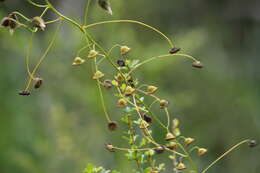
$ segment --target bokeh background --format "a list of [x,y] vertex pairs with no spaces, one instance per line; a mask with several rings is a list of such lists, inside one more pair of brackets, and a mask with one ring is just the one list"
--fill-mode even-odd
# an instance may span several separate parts
[[[201,168],[205,167],[209,162],[228,148],[243,139],[250,138],[259,139],[260,129],[260,72],[259,68],[260,42],[260,1],[254,0],[245,1],[241,0],[198,0],[194,1],[170,0],[157,1],[145,0],[112,0],[113,16],[109,16],[97,6],[96,0],[91,3],[88,23],[113,19],[135,19],[149,24],[158,28],[171,38],[185,52],[199,58],[206,66],[201,70],[192,68],[189,60],[180,57],[168,58],[153,62],[138,71],[137,75],[141,81],[160,86],[159,95],[171,101],[170,110],[173,116],[180,119],[182,131],[185,136],[195,137],[199,145],[209,149],[209,154],[202,158],[195,159]],[[120,130],[112,133],[107,130],[95,83],[91,78],[91,67],[89,62],[78,68],[71,67],[71,62],[74,58],[77,51],[84,43],[81,33],[74,27],[64,23],[55,45],[42,65],[38,74],[44,78],[44,86],[39,90],[33,91],[31,97],[22,97],[17,94],[26,84],[27,79],[24,59],[30,35],[25,29],[19,29],[11,37],[6,29],[0,29],[0,173],[71,173],[81,172],[87,163],[91,163],[118,170],[124,173],[130,173],[134,165],[125,159],[121,152],[112,154],[104,150],[104,144],[110,142],[123,145],[124,141],[120,136]],[[137,25],[131,24],[111,24],[100,26],[90,30],[97,40],[107,49],[116,43],[125,44],[132,48],[131,57],[136,58],[143,58],[167,53],[169,49],[168,44],[155,33]],[[260,169],[260,147],[253,149],[243,146],[211,169],[211,173],[223,172],[230,173],[258,173]],[[17,10],[29,17],[37,16],[42,12],[24,1],[7,0],[0,3],[0,18],[4,17],[13,11]],[[55,0],[54,5],[65,14],[72,17],[78,21],[82,20],[84,7],[86,0]],[[33,50],[31,60],[32,67],[45,49],[55,29],[55,25],[49,25],[45,32],[39,32],[34,39]],[[105,97],[114,120],[120,121],[121,114],[113,104],[117,101],[108,92]],[[55,15],[48,13],[45,19],[54,19]],[[168,158],[164,155],[157,158],[162,162]],[[161,132],[154,132],[160,138]],[[113,71],[109,67],[105,67],[107,71]],[[167,172],[172,172],[169,168]]]

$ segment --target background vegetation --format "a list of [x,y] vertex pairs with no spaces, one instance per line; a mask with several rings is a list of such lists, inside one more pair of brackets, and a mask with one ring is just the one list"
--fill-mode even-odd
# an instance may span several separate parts
[[[128,1],[112,0],[114,15],[110,17],[98,8],[96,3],[92,3],[90,10],[90,18],[89,23],[109,19],[134,19],[145,22],[160,29],[172,38],[183,51],[201,59],[205,66],[202,70],[193,69],[187,60],[175,57],[153,62],[139,71],[140,79],[160,86],[160,94],[171,102],[169,109],[175,116],[181,120],[184,133],[199,140],[199,143],[209,149],[209,154],[196,161],[204,166],[229,147],[244,138],[259,138],[260,130],[260,92],[259,87],[260,81],[259,60],[260,16],[259,9],[260,1],[214,0],[209,1],[203,0],[192,1],[170,0],[157,1],[145,0],[134,0]],[[56,172],[71,173],[81,172],[85,166],[89,162],[118,170],[125,173],[131,172],[131,164],[118,153],[113,154],[104,151],[104,144],[108,142],[121,143],[120,132],[109,132],[106,127],[106,122],[102,112],[96,87],[90,76],[90,63],[78,68],[70,66],[77,50],[84,43],[80,33],[68,24],[60,33],[55,46],[41,67],[40,74],[44,79],[45,83],[41,89],[32,93],[31,97],[21,97],[16,93],[25,86],[26,75],[24,59],[30,34],[24,30],[17,31],[14,36],[10,36],[7,30],[0,29],[0,153],[0,173],[52,173]],[[163,54],[168,51],[167,45],[154,33],[132,24],[110,24],[97,27],[91,31],[98,41],[108,48],[117,43],[126,44],[134,50],[130,53],[132,57],[139,56],[146,57]],[[259,149],[251,150],[244,146],[211,169],[212,173],[222,172],[235,173],[256,173],[260,170]],[[39,15],[39,11],[29,5],[24,1],[7,1],[0,4],[0,19],[16,9],[31,17]],[[84,1],[55,0],[55,6],[60,9],[66,14],[78,20],[82,20]],[[34,55],[31,61],[35,63],[46,47],[54,28],[50,25],[45,32],[40,32],[34,40]],[[116,106],[110,105],[109,110],[118,121],[121,117],[116,110]],[[107,93],[106,100],[111,103],[117,103]],[[54,17],[49,12],[49,17]]]

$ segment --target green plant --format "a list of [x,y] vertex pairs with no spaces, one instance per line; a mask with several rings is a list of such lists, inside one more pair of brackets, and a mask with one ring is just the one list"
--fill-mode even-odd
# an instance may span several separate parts
[[[113,120],[108,111],[103,95],[104,88],[118,99],[117,106],[124,115],[121,120],[121,124],[127,129],[121,133],[128,144],[128,147],[122,147],[115,144],[106,144],[106,148],[109,152],[124,151],[127,159],[136,163],[136,170],[133,172],[141,172],[150,173],[163,172],[166,164],[157,162],[155,156],[167,151],[169,158],[173,163],[172,167],[174,172],[179,172],[185,170],[196,173],[200,172],[204,173],[221,159],[241,145],[247,143],[252,147],[256,146],[256,142],[248,139],[238,143],[210,164],[205,169],[200,170],[194,162],[191,155],[195,151],[199,157],[207,153],[207,149],[197,146],[193,146],[195,139],[190,137],[183,136],[179,128],[180,124],[179,120],[171,117],[167,107],[169,103],[168,101],[155,95],[159,91],[159,87],[147,84],[141,83],[135,75],[135,71],[139,68],[148,63],[155,60],[168,57],[181,56],[192,60],[192,66],[196,68],[203,68],[202,63],[190,55],[178,53],[181,48],[177,48],[169,38],[159,30],[151,26],[141,22],[133,20],[119,20],[105,21],[91,24],[87,24],[87,17],[89,5],[91,1],[87,1],[83,24],[81,24],[59,12],[52,4],[49,0],[44,0],[45,4],[39,4],[32,1],[28,0],[29,4],[44,10],[41,14],[32,18],[28,18],[21,13],[16,11],[4,18],[1,23],[2,27],[9,29],[12,34],[17,28],[22,27],[32,33],[26,59],[27,72],[29,78],[28,83],[24,90],[19,92],[20,95],[30,95],[31,88],[39,89],[43,82],[42,78],[36,75],[41,64],[53,46],[62,24],[65,21],[73,25],[82,32],[82,36],[86,41],[85,45],[77,51],[76,56],[72,64],[74,66],[79,66],[87,62],[93,63],[93,79],[97,84],[101,100],[101,103],[107,122],[108,129],[112,131],[116,130],[119,123]],[[89,28],[108,23],[134,23],[150,29],[162,37],[167,43],[170,49],[169,53],[148,58],[144,60],[131,58],[130,53],[133,50],[127,46],[118,44],[114,45],[108,50],[102,47],[92,36],[88,31]],[[46,50],[38,62],[32,70],[29,69],[29,62],[32,40],[35,33],[42,31],[50,24],[55,24],[58,23],[56,31]],[[160,133],[165,136],[165,143],[158,143],[153,136],[152,126],[156,123],[165,130]],[[103,61],[107,61],[113,69],[114,75],[110,76],[104,73],[100,65]],[[112,172],[101,167],[95,167],[89,164],[84,171],[88,173],[103,172]],[[163,123],[161,119],[151,111],[151,107],[157,107],[165,113],[167,123]],[[108,14],[112,14],[112,10],[108,0],[99,0],[98,3]],[[50,11],[57,15],[56,19],[44,21],[46,11]],[[111,58],[111,52],[118,48],[118,53],[121,58],[116,60]],[[86,49],[90,52],[83,58],[81,54]],[[147,101],[150,96],[154,100],[150,103]]]

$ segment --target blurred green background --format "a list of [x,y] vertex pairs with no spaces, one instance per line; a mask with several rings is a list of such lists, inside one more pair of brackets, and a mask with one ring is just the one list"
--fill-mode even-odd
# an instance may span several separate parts
[[[260,129],[260,72],[259,68],[260,44],[260,2],[255,0],[244,1],[240,0],[198,0],[194,1],[170,0],[155,1],[147,0],[112,0],[113,16],[108,15],[98,7],[95,0],[91,4],[88,23],[113,19],[133,19],[142,21],[158,28],[172,38],[177,46],[181,47],[183,52],[187,53],[199,58],[206,66],[201,70],[192,68],[189,60],[178,57],[166,58],[160,61],[155,61],[139,70],[137,74],[140,80],[150,84],[160,86],[159,94],[170,101],[170,112],[182,122],[181,126],[184,135],[196,138],[199,145],[208,148],[209,152],[205,157],[196,159],[201,168],[205,167],[211,160],[242,139],[249,138],[259,139]],[[64,23],[55,45],[41,67],[38,75],[44,78],[44,84],[40,90],[34,91],[30,97],[18,96],[17,92],[25,87],[27,78],[24,60],[31,33],[23,29],[18,29],[11,37],[6,29],[0,29],[0,157],[0,173],[71,173],[81,172],[87,163],[91,163],[118,170],[124,173],[130,173],[134,165],[125,159],[120,152],[113,154],[105,151],[104,144],[110,142],[124,145],[124,141],[120,137],[120,130],[112,133],[107,130],[95,83],[91,78],[91,65],[87,63],[78,68],[72,67],[71,63],[77,51],[84,43],[81,33],[76,28]],[[132,47],[131,58],[143,58],[167,53],[169,48],[166,42],[160,38],[157,34],[135,24],[107,24],[89,30],[106,49],[117,43]],[[253,149],[243,146],[211,169],[209,173],[258,173],[260,169],[260,147]],[[29,17],[37,16],[42,12],[24,1],[7,0],[0,4],[0,18],[6,16],[11,12],[17,10]],[[65,14],[74,18],[79,22],[82,18],[85,0],[55,0],[55,6]],[[38,32],[34,39],[33,52],[30,64],[35,64],[45,49],[55,29],[55,25],[49,25],[45,32]],[[120,121],[121,114],[112,103],[108,106],[114,120]],[[117,102],[108,92],[105,96],[107,103]],[[45,19],[54,19],[55,15],[48,13]],[[159,161],[167,160],[167,155],[158,157]],[[112,71],[107,65],[107,72]],[[160,136],[160,131],[155,133]],[[172,172],[169,168],[167,172]]]

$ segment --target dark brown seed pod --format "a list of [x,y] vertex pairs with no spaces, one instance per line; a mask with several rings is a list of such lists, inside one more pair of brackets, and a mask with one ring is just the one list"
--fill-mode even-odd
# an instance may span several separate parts
[[161,146],[159,146],[154,149],[157,154],[159,154],[163,153],[165,149]]
[[203,68],[203,64],[199,61],[196,61],[192,63],[192,66],[196,68]]
[[112,86],[112,81],[110,80],[105,80],[102,85],[104,88],[108,89],[112,88],[113,84]]
[[123,67],[126,65],[125,62],[125,60],[121,59],[117,60],[117,62],[118,66]]
[[108,14],[112,15],[112,11],[109,0],[98,0],[98,3],[101,8],[105,10]]
[[21,92],[20,90],[18,94],[24,96],[29,96],[30,94],[31,93],[27,90],[22,90]]
[[36,89],[40,88],[43,83],[43,79],[38,77],[36,79],[35,77],[35,81],[34,88]]
[[152,118],[151,117],[146,115],[145,113],[143,116],[143,119],[148,123],[152,123]]
[[12,20],[10,20],[9,25],[10,28],[12,29],[16,29],[18,26],[18,24],[14,21],[13,20],[19,21],[18,20],[18,19],[16,15],[17,14],[11,13],[11,15],[10,13],[8,17],[11,19],[14,19]]
[[182,49],[180,48],[175,47],[173,48],[169,51],[170,54],[174,54],[180,51]]
[[112,121],[108,123],[108,129],[111,131],[115,131],[117,128],[118,127],[117,123],[118,122]]
[[258,144],[256,140],[251,140],[248,142],[248,146],[252,148],[257,146]]
[[1,22],[1,26],[5,27],[9,27],[10,23],[10,18],[8,17],[4,17]]

